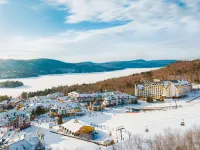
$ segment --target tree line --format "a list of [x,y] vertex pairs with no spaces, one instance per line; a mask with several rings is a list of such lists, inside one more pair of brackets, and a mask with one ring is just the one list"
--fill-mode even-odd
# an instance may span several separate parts
[[4,95],[0,95],[0,102],[4,101],[5,100],[11,100],[13,98],[10,96]]
[[24,85],[22,82],[18,81],[6,81],[4,82],[0,82],[0,87],[5,88],[12,88],[19,87]]
[[115,78],[105,80],[90,84],[84,84],[78,85],[78,84],[70,86],[60,86],[34,92],[24,92],[20,95],[23,99],[27,99],[29,97],[39,96],[43,96],[57,92],[62,92],[66,95],[71,92],[74,91],[78,91],[84,93],[94,92],[111,91],[119,91],[127,93],[133,95],[135,94],[135,84],[143,83],[146,81],[152,81],[153,79],[168,80],[178,80],[183,79],[188,81],[191,82],[199,83],[200,79],[200,59],[192,61],[179,61],[169,65],[163,68],[156,70],[145,72],[133,74],[125,77]]

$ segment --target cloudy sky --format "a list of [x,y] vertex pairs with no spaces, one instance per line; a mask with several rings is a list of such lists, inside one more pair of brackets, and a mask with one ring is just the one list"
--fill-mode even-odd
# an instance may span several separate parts
[[0,58],[6,59],[8,58],[21,59],[44,58],[49,58],[56,59],[68,62],[76,62],[89,61],[100,62],[118,60],[122,60],[145,59],[149,60],[156,59],[193,59],[200,58],[200,0],[0,0]]

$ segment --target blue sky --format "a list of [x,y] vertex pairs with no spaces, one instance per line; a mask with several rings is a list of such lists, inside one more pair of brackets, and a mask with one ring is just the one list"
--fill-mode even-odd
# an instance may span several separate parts
[[94,61],[98,62],[118,60],[147,59],[194,59],[199,58],[200,54],[199,48],[200,30],[200,0],[119,0],[39,0],[0,0],[0,58],[28,59],[37,58],[48,58],[57,59],[69,62]]
[[44,36],[55,35],[55,34],[63,31],[72,30],[85,30],[98,29],[112,27],[124,24],[128,21],[124,21],[104,22],[99,22],[97,23],[88,21],[84,21],[79,23],[75,23],[71,24],[65,23],[65,17],[71,15],[66,11],[62,10],[62,6],[56,9],[55,7],[49,5],[42,0],[33,0],[35,1],[27,0],[16,0],[18,1],[12,0],[8,0],[6,4],[2,5],[1,8],[0,20],[1,24],[0,26],[1,28],[0,33],[3,35],[17,35],[22,36],[20,35],[35,36]]

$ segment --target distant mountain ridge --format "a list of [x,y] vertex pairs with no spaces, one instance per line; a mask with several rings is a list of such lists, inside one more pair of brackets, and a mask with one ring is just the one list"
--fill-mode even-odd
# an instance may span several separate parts
[[68,63],[57,60],[49,59],[43,59],[21,60],[15,60],[11,59],[3,60],[5,59],[0,59],[0,79],[24,78],[29,77],[36,77],[40,75],[56,74],[71,73],[83,73],[102,72],[109,71],[120,70],[128,68],[146,68],[163,67],[175,62],[177,62],[177,60],[154,60],[148,61],[140,59],[139,60],[125,61],[117,61],[101,63],[86,62],[76,63]]

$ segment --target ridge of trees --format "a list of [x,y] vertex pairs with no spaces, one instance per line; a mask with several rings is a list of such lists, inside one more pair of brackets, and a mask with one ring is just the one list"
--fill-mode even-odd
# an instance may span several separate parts
[[70,92],[74,91],[78,91],[83,93],[88,92],[101,92],[105,90],[110,91],[116,91],[116,90],[130,94],[134,95],[135,93],[135,84],[143,83],[146,81],[152,81],[153,79],[168,80],[178,80],[183,79],[188,81],[191,82],[199,83],[200,79],[200,59],[196,59],[198,60],[188,61],[179,61],[171,64],[163,68],[156,70],[139,73],[134,74],[124,77],[108,79],[103,81],[100,81],[95,83],[78,85],[78,84],[70,86],[62,86],[54,87],[50,89],[46,89],[42,91],[32,92],[27,93],[23,92],[21,96],[25,99],[28,97],[41,96],[42,96],[57,92],[62,92],[66,95]]

